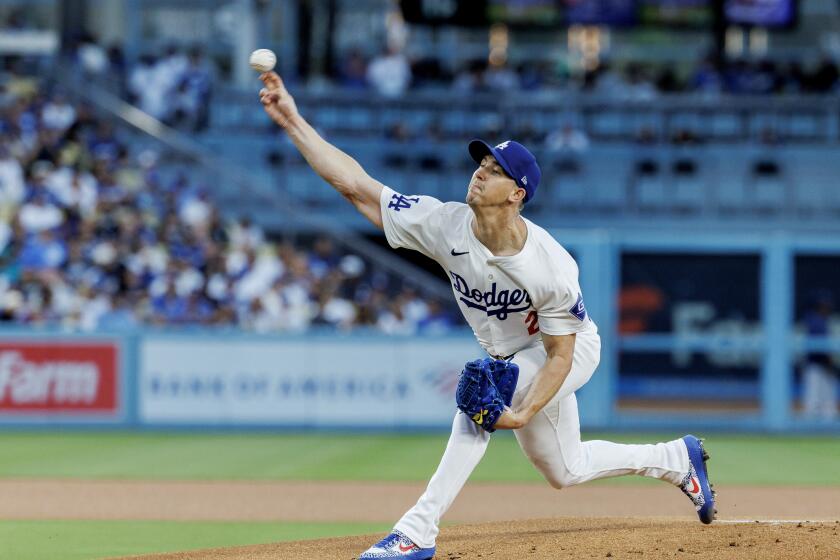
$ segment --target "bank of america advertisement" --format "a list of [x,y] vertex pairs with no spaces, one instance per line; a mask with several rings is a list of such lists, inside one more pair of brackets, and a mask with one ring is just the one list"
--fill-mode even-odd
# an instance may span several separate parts
[[479,346],[469,337],[452,339],[425,339],[371,338],[330,341],[313,339],[283,341],[269,340],[179,339],[149,338],[140,343],[139,402],[140,421],[147,424],[204,425],[272,425],[294,427],[448,427],[455,412],[454,393],[458,376],[465,362],[483,356]]

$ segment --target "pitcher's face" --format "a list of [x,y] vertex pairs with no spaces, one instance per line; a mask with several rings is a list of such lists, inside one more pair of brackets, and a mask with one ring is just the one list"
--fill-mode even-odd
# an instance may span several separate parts
[[466,197],[466,203],[471,206],[500,206],[516,202],[511,198],[520,188],[510,176],[504,170],[492,155],[487,155],[482,158],[481,163],[472,176]]

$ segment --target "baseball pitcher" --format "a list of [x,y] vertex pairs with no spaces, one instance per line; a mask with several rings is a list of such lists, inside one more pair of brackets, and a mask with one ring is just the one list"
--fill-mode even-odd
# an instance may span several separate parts
[[433,558],[441,519],[485,453],[493,430],[512,429],[525,455],[555,489],[598,479],[633,474],[660,479],[678,487],[691,498],[702,523],[711,523],[715,516],[714,499],[706,468],[707,455],[700,440],[691,435],[656,445],[625,445],[604,441],[581,441],[575,392],[589,380],[599,363],[600,343],[597,326],[587,313],[578,280],[578,267],[567,251],[543,229],[520,215],[521,208],[535,197],[542,175],[534,157],[522,144],[509,140],[494,146],[477,139],[469,143],[468,151],[477,166],[468,183],[465,203],[443,202],[429,196],[401,194],[375,180],[352,158],[323,139],[298,112],[294,101],[275,72],[261,74],[265,86],[259,93],[265,112],[286,132],[311,167],[385,234],[390,246],[417,250],[438,262],[448,274],[457,303],[488,357],[466,363],[456,394],[458,409],[448,444],[437,469],[420,500],[396,523],[393,532],[364,552],[359,559],[394,558],[417,560]]

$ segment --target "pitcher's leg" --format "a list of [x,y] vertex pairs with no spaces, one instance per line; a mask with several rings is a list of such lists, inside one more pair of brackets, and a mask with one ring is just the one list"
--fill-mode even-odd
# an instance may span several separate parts
[[677,486],[681,483],[689,469],[688,456],[685,444],[681,439],[650,445],[629,445],[597,440],[582,442],[580,438],[580,430],[577,404],[575,394],[553,400],[523,428],[516,431],[517,440],[527,456],[553,487],[560,488],[602,478],[634,474],[665,480]]
[[448,509],[485,453],[490,440],[490,434],[477,425],[463,413],[459,412],[455,417],[450,438],[438,468],[432,477],[425,492],[414,506],[395,524],[395,529],[403,533],[419,546],[425,548],[433,547],[439,531],[439,523],[442,516]]

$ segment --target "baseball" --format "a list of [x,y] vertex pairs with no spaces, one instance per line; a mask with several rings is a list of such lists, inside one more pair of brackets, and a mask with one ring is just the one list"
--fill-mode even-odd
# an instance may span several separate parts
[[276,61],[276,56],[274,52],[268,49],[257,49],[250,54],[249,61],[250,66],[255,70],[261,73],[271,71],[275,67]]

